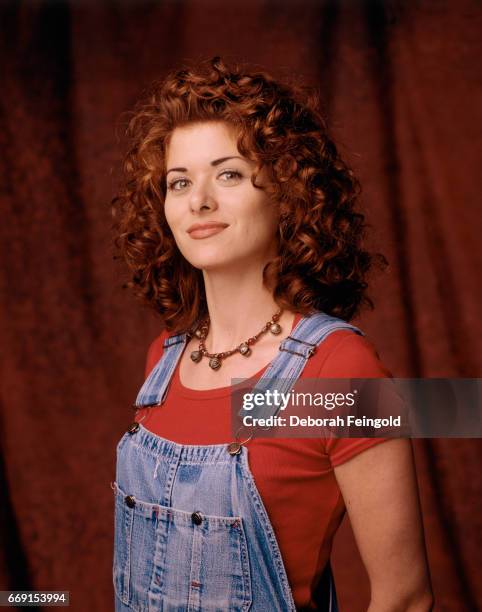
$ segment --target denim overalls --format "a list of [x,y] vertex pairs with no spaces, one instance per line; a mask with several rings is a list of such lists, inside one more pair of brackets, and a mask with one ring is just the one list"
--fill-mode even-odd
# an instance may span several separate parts
[[[112,484],[115,494],[115,537],[113,571],[116,611],[209,612],[288,612],[296,609],[276,537],[249,468],[247,447],[237,443],[209,445],[182,445],[164,439],[150,432],[139,423],[133,423],[118,443],[117,452],[116,481]],[[361,333],[358,329],[339,319],[318,312],[301,319],[290,335],[280,343],[280,352],[257,382],[255,390],[266,389],[279,379],[292,385],[300,375],[306,362],[326,336],[335,330],[346,329]],[[159,405],[164,401],[170,380],[187,342],[186,333],[166,338],[163,355],[146,380],[137,397],[136,406]],[[329,565],[324,574],[324,583],[318,610],[337,612],[336,595]]]

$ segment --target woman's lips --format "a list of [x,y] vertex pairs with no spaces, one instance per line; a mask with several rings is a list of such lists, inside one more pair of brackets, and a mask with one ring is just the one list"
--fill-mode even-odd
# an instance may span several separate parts
[[210,226],[198,227],[193,229],[188,232],[191,238],[196,239],[203,239],[214,235],[219,233],[228,227],[224,225],[214,225]]

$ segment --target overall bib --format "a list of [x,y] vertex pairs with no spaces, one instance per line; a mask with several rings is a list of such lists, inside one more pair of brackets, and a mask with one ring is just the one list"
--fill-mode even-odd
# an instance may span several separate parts
[[[249,468],[247,447],[241,444],[185,445],[174,443],[150,432],[139,423],[133,423],[117,445],[116,479],[113,485],[115,500],[115,531],[113,573],[116,612],[136,611],[141,612],[288,612],[296,609],[275,534]],[[319,312],[301,319],[293,331],[280,345],[280,352],[268,367],[253,391],[270,388],[277,379],[277,390],[288,391],[300,375],[307,360],[327,335],[336,330],[348,329],[361,334],[358,329],[338,319]],[[186,333],[166,338],[163,355],[141,388],[136,401],[136,406],[159,405],[164,401],[172,375],[187,342]],[[328,565],[323,577],[318,606],[324,612],[338,611],[332,574]],[[255,416],[268,416],[264,407]],[[285,387],[279,385],[280,378]]]

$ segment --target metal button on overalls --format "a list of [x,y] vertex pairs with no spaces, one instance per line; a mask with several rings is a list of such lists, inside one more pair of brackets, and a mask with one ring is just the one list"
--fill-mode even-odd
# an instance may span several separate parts
[[127,496],[126,496],[124,501],[128,507],[133,508],[136,504],[136,502],[134,496],[130,495],[129,495]]
[[232,442],[227,446],[227,450],[229,454],[234,456],[235,455],[239,454],[241,451],[241,444],[238,442]]
[[139,430],[140,426],[138,422],[134,422],[130,424],[127,430],[127,434],[128,433],[131,435],[135,434],[138,430]]
[[202,516],[200,512],[196,511],[197,512],[193,512],[191,516],[192,521],[195,525],[199,525],[201,524],[203,520]]

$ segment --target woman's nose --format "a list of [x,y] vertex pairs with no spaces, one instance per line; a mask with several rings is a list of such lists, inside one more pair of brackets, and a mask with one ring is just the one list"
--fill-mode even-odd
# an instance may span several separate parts
[[200,212],[204,210],[215,210],[217,207],[217,203],[216,199],[214,195],[209,188],[208,185],[201,184],[191,189],[190,198],[190,208],[192,212]]

